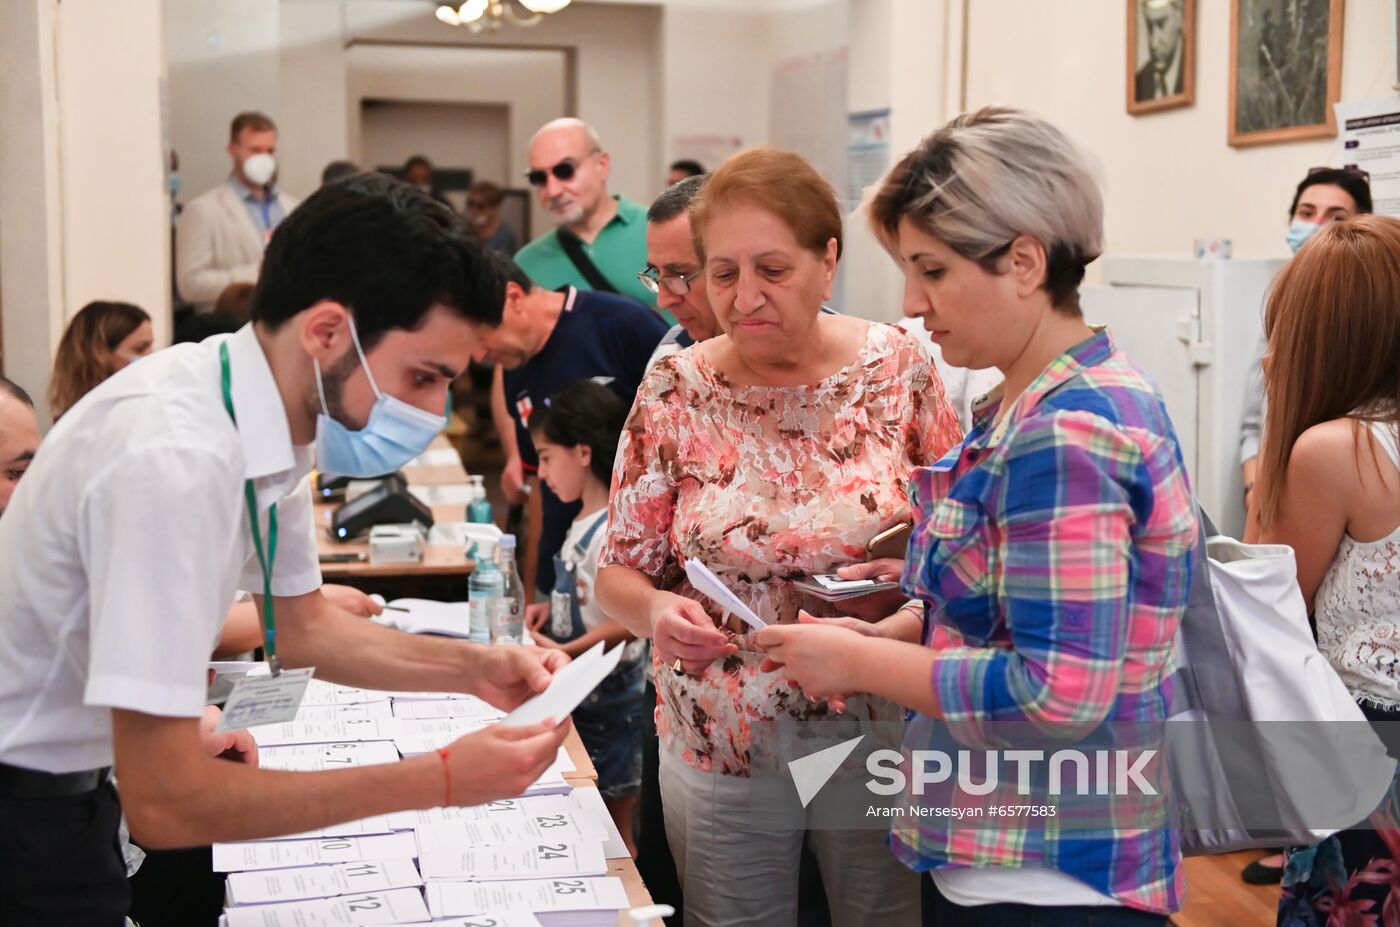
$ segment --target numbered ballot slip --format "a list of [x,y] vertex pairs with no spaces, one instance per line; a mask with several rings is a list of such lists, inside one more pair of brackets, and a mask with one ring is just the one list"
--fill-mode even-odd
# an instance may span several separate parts
[[230,873],[226,882],[226,900],[230,906],[253,905],[331,897],[369,892],[379,892],[421,885],[423,881],[411,858],[363,861],[332,865]]
[[500,723],[514,727],[530,726],[551,719],[560,723],[569,716],[617,666],[625,649],[624,645],[617,645],[610,651],[604,652],[604,642],[600,641],[587,651],[554,674],[548,688],[516,708]]
[[384,721],[363,718],[335,719],[329,720],[295,720],[283,723],[250,727],[249,731],[260,748],[278,746],[377,741],[393,741],[397,732],[397,722],[391,718]]
[[285,836],[284,840],[320,839],[334,837],[354,837],[389,834],[396,832],[387,814],[330,825],[316,830]]
[[569,796],[581,810],[575,814],[585,831],[598,833],[602,836],[604,853],[607,859],[631,859],[631,855],[597,787],[576,788]]
[[391,723],[394,745],[405,758],[433,752],[448,746],[461,737],[481,730],[497,721],[477,716],[423,719],[412,719],[396,718]]
[[423,853],[418,862],[423,880],[495,881],[528,879],[596,877],[606,875],[608,866],[601,843],[573,843],[559,842],[485,847],[478,847],[464,851]]
[[[529,817],[566,814],[579,815],[582,822],[593,823],[591,818],[580,815],[583,806],[571,794],[553,795],[494,800],[481,805],[445,807],[391,813],[388,819],[395,830],[412,830],[417,827],[465,821],[514,820],[523,824]],[[592,829],[600,836],[607,833],[602,824],[597,822]]]
[[421,891],[415,887],[390,891],[366,893],[326,899],[227,908],[223,917],[227,927],[376,927],[428,920],[430,916]]
[[390,693],[344,686],[320,680],[313,679],[307,688],[302,701],[302,706],[345,705],[390,701]]
[[297,745],[259,748],[259,764],[260,768],[284,771],[322,771],[400,762],[400,754],[391,742],[379,741],[368,742]]
[[417,853],[416,840],[411,832],[359,837],[336,837],[307,840],[277,840],[214,844],[212,848],[212,867],[214,872],[235,872],[290,868],[352,862],[363,860],[413,858]]
[[534,816],[522,819],[470,820],[428,824],[415,827],[419,853],[467,851],[478,847],[503,846],[542,842],[586,842],[602,844],[605,838],[573,813]]
[[298,722],[324,722],[360,720],[389,721],[394,718],[392,703],[386,701],[346,705],[309,705],[303,704],[294,720]]
[[480,718],[486,720],[500,720],[507,714],[482,700],[473,698],[447,699],[422,699],[406,698],[395,696],[392,702],[393,717],[405,720],[426,720],[460,718]]
[[616,922],[617,912],[630,906],[622,880],[615,877],[493,882],[429,882],[425,888],[428,907],[434,918],[468,916],[474,913],[493,910],[528,910],[533,912],[543,926],[564,925],[579,927],[595,924],[611,926]]

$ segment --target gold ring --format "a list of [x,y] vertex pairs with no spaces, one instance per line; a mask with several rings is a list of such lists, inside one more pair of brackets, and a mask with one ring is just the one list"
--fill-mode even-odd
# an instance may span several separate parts
[[686,675],[682,665],[682,659],[678,656],[671,666],[671,667],[676,676]]

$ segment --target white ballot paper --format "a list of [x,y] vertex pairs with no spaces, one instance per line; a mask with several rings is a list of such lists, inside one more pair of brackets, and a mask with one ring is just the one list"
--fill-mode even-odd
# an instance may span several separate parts
[[223,716],[215,731],[224,732],[257,726],[291,721],[295,717],[315,668],[285,670],[278,675],[246,675],[237,679],[223,709]]
[[384,741],[370,741],[354,743],[304,744],[274,747],[259,747],[259,767],[283,771],[321,771],[391,763],[400,761],[399,752],[392,743]]
[[393,741],[398,729],[397,722],[392,718],[382,721],[365,718],[304,721],[299,719],[277,724],[268,724],[250,728],[250,732],[259,747],[267,747],[305,744],[342,743],[373,741]]
[[431,882],[426,884],[427,904],[434,918],[468,916],[476,911],[531,909],[544,924],[549,913],[616,912],[629,906],[623,882],[615,877],[578,879],[556,879],[483,883],[459,882]]
[[707,567],[697,559],[692,558],[685,561],[684,568],[688,579],[696,590],[710,599],[725,613],[735,615],[756,630],[766,627],[766,623],[742,601]]
[[508,911],[479,914],[468,917],[434,921],[430,923],[403,925],[403,927],[541,927],[540,922],[531,911]]
[[415,887],[396,890],[298,902],[226,908],[224,918],[228,927],[375,927],[427,920],[430,916],[421,891]]
[[477,847],[463,851],[423,853],[418,864],[425,880],[495,881],[529,879],[594,877],[606,875],[608,867],[601,843],[576,843],[559,841],[489,847]]
[[304,900],[370,892],[379,892],[422,885],[422,879],[411,858],[389,860],[371,860],[332,865],[231,873],[227,878],[226,887],[227,902],[232,906]]
[[473,698],[420,700],[395,696],[392,705],[393,717],[403,720],[430,720],[460,718],[480,718],[486,720],[500,720],[507,714],[482,700]]
[[592,832],[592,828],[603,828],[603,847],[606,859],[630,859],[631,855],[599,791],[596,787],[574,788],[569,797],[582,810],[576,814],[585,832]]
[[308,705],[303,703],[296,716],[293,723],[312,722],[328,723],[365,720],[382,721],[394,720],[393,705],[388,701],[361,704],[339,705]]
[[551,815],[539,815],[526,818],[504,818],[492,820],[470,820],[420,825],[414,828],[420,854],[438,852],[461,852],[480,847],[516,845],[530,843],[602,843],[606,837],[595,824],[589,823],[575,813],[560,813]]
[[417,855],[416,839],[411,832],[358,837],[338,837],[304,840],[275,840],[238,843],[215,843],[212,848],[213,872],[234,872],[289,868],[350,862],[369,859],[409,859]]
[[479,717],[457,717],[426,719],[407,719],[397,718],[392,722],[393,740],[396,747],[406,758],[433,752],[450,744],[464,735],[476,732],[496,722],[490,719]]
[[395,833],[395,829],[392,826],[388,815],[377,815],[370,817],[328,826],[316,830],[290,835],[281,839],[292,840],[302,840],[344,836],[366,836]]
[[390,695],[386,692],[348,687],[313,679],[307,690],[303,699],[303,705],[343,705],[390,701]]
[[[571,794],[502,799],[475,806],[444,807],[391,813],[388,817],[393,829],[408,831],[420,826],[470,821],[509,820],[523,823],[531,817],[564,814],[580,814],[583,807]],[[599,823],[592,830],[600,835],[607,833]],[[606,806],[600,806],[606,814]]]
[[612,672],[620,660],[625,646],[620,644],[608,652],[604,652],[604,642],[600,641],[582,655],[555,673],[548,688],[515,709],[501,723],[507,726],[521,727],[536,724],[552,718],[560,723]]

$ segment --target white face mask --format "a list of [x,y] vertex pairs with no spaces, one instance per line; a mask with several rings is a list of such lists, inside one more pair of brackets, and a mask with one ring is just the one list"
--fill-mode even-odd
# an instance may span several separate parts
[[266,153],[259,153],[251,156],[244,160],[242,167],[243,175],[252,183],[259,186],[265,186],[275,175],[277,167],[274,155]]

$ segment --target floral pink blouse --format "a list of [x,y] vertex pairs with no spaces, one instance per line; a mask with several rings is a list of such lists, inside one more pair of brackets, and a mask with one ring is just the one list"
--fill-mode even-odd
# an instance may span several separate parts
[[[689,585],[680,564],[693,556],[708,566],[767,623],[794,621],[800,607],[819,617],[841,613],[794,588],[792,580],[866,559],[865,544],[877,532],[911,517],[906,481],[914,468],[934,463],[962,436],[928,354],[914,338],[895,326],[871,323],[857,361],[814,385],[795,387],[734,386],[705,359],[699,347],[665,358],[644,379],[623,435],[613,481],[609,532],[599,566],[622,565],[647,574],[658,588],[696,599],[718,620],[718,609]],[[812,702],[780,672],[760,673],[761,656],[738,637],[739,653],[710,667],[702,677],[681,676],[658,666],[658,735],[667,748],[695,767],[737,776],[774,768],[811,750],[788,747],[803,722],[827,715],[825,702]],[[858,696],[850,700],[843,722],[867,727],[882,720],[897,733],[901,712],[891,703]]]

